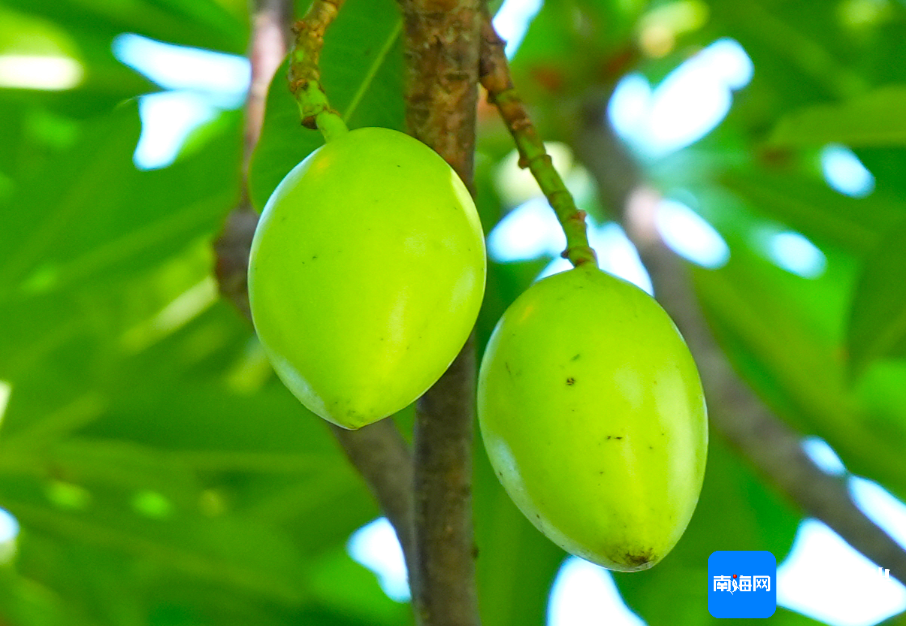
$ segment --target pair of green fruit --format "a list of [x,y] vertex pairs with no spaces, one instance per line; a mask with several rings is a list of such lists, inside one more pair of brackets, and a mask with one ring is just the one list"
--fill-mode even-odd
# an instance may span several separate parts
[[[402,132],[368,127],[350,132],[317,149],[286,176],[268,201],[253,240],[249,273],[249,294],[256,331],[279,377],[306,407],[326,420],[353,430],[385,417],[412,403],[440,377],[463,346],[477,318],[485,287],[486,259],[482,229],[470,194],[453,170],[436,153]],[[692,515],[702,485],[707,445],[704,398],[694,363],[677,329],[656,302],[636,287],[587,265],[541,280],[524,292],[501,318],[487,346],[479,373],[478,414],[485,445],[494,469],[513,501],[538,529],[569,552],[614,570],[640,570],[654,565],[676,544]]]

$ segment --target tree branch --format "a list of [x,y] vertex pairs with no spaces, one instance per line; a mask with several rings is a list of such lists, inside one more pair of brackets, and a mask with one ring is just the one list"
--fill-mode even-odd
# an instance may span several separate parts
[[[415,515],[414,519],[415,563],[410,575],[416,619],[421,624],[478,624],[471,505],[472,448],[476,370],[474,341],[470,339],[449,369],[417,403],[414,454]],[[439,153],[455,169],[472,193],[479,53],[480,0],[400,0],[404,20],[406,71],[406,119],[409,132]]]
[[[289,38],[288,26],[292,13],[292,0],[257,0],[252,20],[253,28],[250,50],[252,77],[246,105],[245,139],[242,179],[242,195],[239,205],[227,218],[223,229],[214,244],[216,259],[216,273],[222,294],[251,322],[247,278],[250,247],[259,216],[251,206],[247,192],[248,166],[262,128],[267,92],[271,79],[287,53]],[[409,563],[412,555],[412,462],[409,450],[393,421],[385,419],[356,431],[350,431],[330,425],[333,433],[349,459],[362,475],[375,498],[393,526]]]
[[[684,264],[664,243],[655,229],[653,217],[654,200],[647,202],[626,198],[627,182],[623,180],[619,189],[607,191],[607,174],[612,162],[601,159],[602,154],[630,160],[607,124],[603,106],[599,105],[591,109],[575,144],[579,155],[601,187],[607,206],[620,208],[620,218],[651,277],[658,300],[670,314],[683,334],[699,368],[707,398],[711,425],[726,440],[773,486],[808,514],[824,522],[856,549],[873,561],[886,568],[901,581],[906,581],[906,551],[861,511],[851,498],[845,479],[824,473],[808,456],[801,445],[802,438],[775,415],[736,374],[705,323]],[[618,165],[624,172],[632,167]]]

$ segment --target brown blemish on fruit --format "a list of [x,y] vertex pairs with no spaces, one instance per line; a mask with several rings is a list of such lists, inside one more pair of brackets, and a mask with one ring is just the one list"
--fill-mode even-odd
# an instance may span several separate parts
[[572,386],[575,382],[575,378],[573,377],[568,377],[566,380],[566,384],[570,386]]
[[637,570],[642,570],[650,567],[656,560],[653,550],[649,548],[638,551],[629,551],[623,554],[623,561],[626,565],[634,567]]

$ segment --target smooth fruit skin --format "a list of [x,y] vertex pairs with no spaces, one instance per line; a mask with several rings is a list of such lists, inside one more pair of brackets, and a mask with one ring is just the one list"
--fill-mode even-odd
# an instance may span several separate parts
[[463,183],[448,164],[431,149],[403,133],[380,127],[353,130],[317,149],[287,175],[270,197],[256,230],[250,254],[249,293],[252,314],[257,333],[279,377],[309,410],[342,427],[355,429],[385,417],[413,402],[442,375],[464,344],[476,320],[485,285],[486,265],[483,233],[473,201]]
[[531,286],[509,307],[492,334],[481,365],[478,388],[478,412],[482,436],[493,467],[512,500],[537,528],[566,551],[612,570],[632,571],[650,568],[671,550],[683,533],[697,504],[705,469],[708,433],[704,397],[694,361],[672,320],[648,294],[585,263],[579,268],[548,277]]

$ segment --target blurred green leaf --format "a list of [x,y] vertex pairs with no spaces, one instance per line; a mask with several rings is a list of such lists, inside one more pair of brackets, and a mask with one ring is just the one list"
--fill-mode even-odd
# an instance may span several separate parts
[[870,361],[886,357],[906,357],[906,245],[906,221],[881,241],[872,255],[867,258],[853,294],[847,341],[851,365],[855,372],[861,372]]
[[[238,198],[239,136],[238,118],[231,113],[232,123],[202,148],[168,168],[147,172],[138,171],[131,162],[138,134],[138,115],[134,106],[126,106],[84,128],[74,146],[58,154],[19,185],[0,212],[0,246],[11,253],[0,260],[0,319],[10,334],[0,348],[3,359],[0,376],[25,368],[63,343],[88,334],[104,339],[101,345],[117,344],[121,338],[111,337],[111,330],[125,331],[128,317],[123,309],[130,300],[153,300],[145,290],[128,290],[139,277],[167,259],[212,237],[223,215]],[[183,309],[151,323],[162,327],[180,322],[172,315],[191,315],[191,307],[203,307],[213,301],[216,291],[211,281],[187,285]],[[193,276],[196,283],[206,275],[212,264],[209,249],[200,260],[201,273]]]
[[[896,494],[906,495],[906,478],[902,471],[901,452],[906,443],[906,406],[883,415],[849,386],[843,349],[846,309],[845,299],[812,299],[810,285],[822,283],[788,276],[787,280],[770,280],[766,263],[737,250],[726,267],[718,271],[696,271],[694,276],[701,303],[718,340],[748,381],[776,412],[803,434],[813,434],[823,438],[835,449],[852,472],[875,479]],[[836,321],[831,328],[811,322],[821,312]],[[779,279],[784,274],[775,268],[772,272]]]
[[207,48],[240,54],[244,52],[247,27],[244,19],[225,9],[223,5],[213,0],[195,0],[188,2],[177,0],[131,0],[127,2],[108,2],[104,0],[4,0],[4,4],[17,11],[46,19],[73,33],[84,33],[107,38],[108,46],[114,35],[131,32],[175,44]]
[[475,538],[478,551],[477,572],[480,612],[484,623],[506,625],[545,625],[549,592],[566,553],[540,533],[516,507],[499,482],[482,447],[475,454],[474,508],[476,513]]
[[800,174],[791,173],[783,174],[757,170],[748,172],[734,171],[726,172],[719,177],[720,183],[761,213],[797,230],[818,242],[831,244],[860,256],[870,251],[889,230],[906,216],[906,204],[895,197],[875,194],[862,198],[851,198],[835,192],[823,181]]
[[784,116],[776,126],[770,138],[771,145],[784,146],[818,146],[828,143],[841,143],[851,147],[903,145],[906,141],[906,120],[902,114],[906,106],[906,85],[889,85],[840,104],[816,105],[797,110]]

